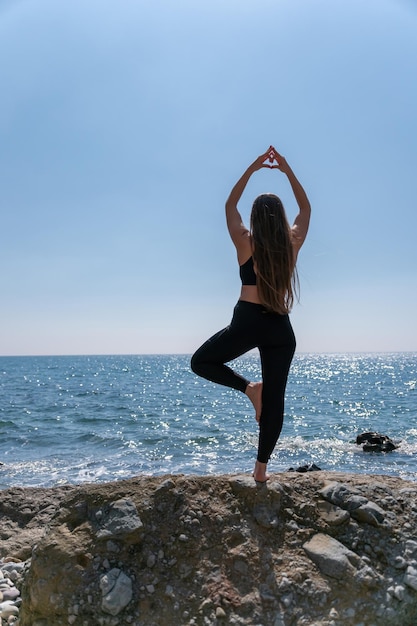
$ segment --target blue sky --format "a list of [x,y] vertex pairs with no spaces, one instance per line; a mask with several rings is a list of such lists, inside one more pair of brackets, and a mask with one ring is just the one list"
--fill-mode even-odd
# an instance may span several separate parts
[[[416,250],[417,210],[415,183],[417,168],[417,7],[411,0],[261,0],[200,0],[140,0],[2,1],[0,5],[0,127],[1,205],[0,257],[1,263],[0,354],[190,353],[207,337],[228,323],[239,293],[238,264],[224,224],[224,202],[233,184],[251,161],[272,143],[286,157],[310,196],[313,212],[309,236],[300,254],[301,301],[291,314],[300,352],[417,350],[417,254]],[[254,196],[271,190],[282,197],[291,221],[296,211],[286,178],[279,172],[262,170],[252,179],[242,199],[241,211],[247,219]]]

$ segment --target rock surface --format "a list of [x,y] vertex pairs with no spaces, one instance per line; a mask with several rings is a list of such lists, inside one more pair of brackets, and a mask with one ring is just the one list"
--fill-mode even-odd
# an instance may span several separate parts
[[8,571],[17,571],[14,583],[22,595],[16,600],[6,595],[3,622],[24,626],[173,626],[201,626],[239,624],[254,626],[414,626],[417,622],[417,485],[394,477],[341,474],[328,472],[296,473],[273,474],[268,484],[260,487],[248,475],[142,477],[110,483],[44,488],[13,488],[3,491],[0,503],[0,561]]

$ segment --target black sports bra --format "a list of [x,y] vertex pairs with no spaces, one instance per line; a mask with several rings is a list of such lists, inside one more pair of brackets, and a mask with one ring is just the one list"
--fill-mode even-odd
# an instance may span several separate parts
[[243,285],[256,285],[256,275],[254,269],[253,259],[252,255],[244,264],[240,266],[240,277]]

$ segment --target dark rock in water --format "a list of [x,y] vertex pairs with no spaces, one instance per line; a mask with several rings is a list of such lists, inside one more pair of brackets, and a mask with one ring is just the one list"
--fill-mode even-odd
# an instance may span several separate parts
[[296,469],[292,468],[289,468],[288,471],[295,471],[301,473],[303,473],[313,471],[321,471],[321,467],[320,469],[315,463],[311,463],[301,466]]
[[381,441],[386,437],[383,435],[378,434],[380,433],[370,431],[369,432],[365,432],[357,436],[356,441],[358,445],[362,444],[366,442],[373,444],[381,443]]
[[398,447],[388,436],[384,435],[374,432],[366,432],[357,436],[356,443],[359,445],[363,444],[363,450],[367,452],[390,452]]
[[369,452],[389,452],[397,448],[397,447],[392,441],[388,441],[381,444],[364,444],[363,446],[363,450]]

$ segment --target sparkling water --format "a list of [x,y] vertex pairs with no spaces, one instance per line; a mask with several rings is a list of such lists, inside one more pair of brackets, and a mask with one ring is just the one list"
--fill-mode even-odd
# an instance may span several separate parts
[[[189,369],[189,355],[148,355],[142,356],[0,357],[0,488],[14,485],[33,486],[115,480],[140,475],[158,475],[171,473],[214,474],[252,471],[256,454],[258,428],[252,407],[244,394],[208,382],[195,376]],[[270,471],[283,471],[313,462],[322,469],[360,473],[397,475],[410,480],[417,480],[417,353],[382,354],[296,354],[291,368],[287,389],[284,428],[270,463]],[[390,437],[400,446],[391,453],[368,453],[355,443],[356,436],[365,431],[377,431]],[[235,361],[232,365],[251,380],[260,380],[259,357],[253,353]]]

